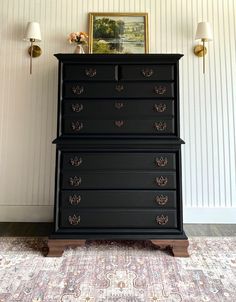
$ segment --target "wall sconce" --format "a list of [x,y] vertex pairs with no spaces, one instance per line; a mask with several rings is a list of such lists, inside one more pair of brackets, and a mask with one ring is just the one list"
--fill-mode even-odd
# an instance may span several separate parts
[[205,42],[208,42],[213,40],[212,32],[210,24],[207,22],[202,22],[198,23],[195,39],[196,40],[201,40],[203,43],[203,45],[198,45],[194,47],[194,54],[199,57],[203,57],[203,73],[205,73],[205,56],[207,52],[207,48],[205,46]]
[[42,52],[41,48],[39,46],[32,44],[37,41],[41,41],[41,34],[40,27],[39,23],[35,22],[28,22],[26,29],[24,40],[27,41],[29,41],[31,44],[30,49],[29,47],[28,52],[30,56],[30,74],[32,74],[32,58],[40,56]]

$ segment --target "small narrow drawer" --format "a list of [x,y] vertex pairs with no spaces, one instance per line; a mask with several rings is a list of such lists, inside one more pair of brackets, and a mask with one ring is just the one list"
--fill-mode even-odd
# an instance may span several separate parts
[[122,171],[110,172],[104,171],[76,172],[64,171],[62,175],[62,189],[73,189],[77,190],[84,189],[145,189],[176,189],[176,176],[175,172],[149,172],[151,171],[139,172]]
[[168,80],[174,80],[174,65],[164,65],[158,64],[156,65],[122,65],[121,68],[121,79],[124,80],[128,80],[147,81]]
[[124,152],[99,152],[95,153],[91,152],[76,152],[72,153],[64,152],[62,154],[62,166],[64,170],[104,170],[102,169],[111,170],[175,170],[176,166],[176,160],[175,162],[176,154],[174,153],[144,153],[134,152],[130,153]]
[[101,82],[102,83],[96,82],[91,83],[87,82],[78,81],[74,82],[64,82],[63,89],[63,98],[74,98],[78,99],[83,98],[130,98],[169,98],[174,97],[174,82],[142,82],[141,84],[136,82],[121,82],[117,83]]
[[61,217],[60,226],[66,228],[153,228],[160,229],[173,228],[177,228],[177,212],[174,210],[136,210],[138,211],[124,209],[106,210],[85,210],[83,209],[79,210],[67,209],[69,210],[64,209],[61,213]]
[[147,116],[159,116],[174,115],[174,100],[140,100],[138,99],[134,100],[130,99],[110,100],[99,100],[94,99],[90,100],[63,100],[63,112],[64,116],[87,117],[93,117],[95,118],[111,116],[118,116],[122,117],[133,116],[137,117],[138,116],[142,117]]
[[101,65],[91,65],[69,64],[64,64],[63,67],[63,79],[66,80],[90,81],[114,81],[116,78],[117,71],[116,73],[117,67],[114,66],[116,65],[105,65],[107,64]]
[[119,118],[111,120],[105,119],[94,120],[90,119],[80,119],[64,118],[62,132],[67,135],[94,134],[138,134],[167,135],[171,135],[175,134],[175,127],[174,118],[170,117],[164,117],[162,118],[138,119],[123,119]]
[[77,191],[73,190],[65,190],[60,192],[60,204],[61,208],[71,208],[75,209],[86,208],[130,208],[134,209],[143,208],[151,208],[155,209],[160,208],[176,208],[176,191],[164,190],[166,191],[158,190],[136,190],[138,191],[130,190],[81,190]]

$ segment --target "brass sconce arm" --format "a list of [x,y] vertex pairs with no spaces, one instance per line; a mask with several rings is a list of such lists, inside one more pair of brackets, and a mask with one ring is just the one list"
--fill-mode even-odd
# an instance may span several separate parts
[[203,44],[201,46],[200,44],[195,46],[194,49],[194,54],[199,57],[203,57],[203,73],[205,73],[205,57],[207,53],[207,49],[205,45],[206,40],[207,41],[206,39],[202,39]]

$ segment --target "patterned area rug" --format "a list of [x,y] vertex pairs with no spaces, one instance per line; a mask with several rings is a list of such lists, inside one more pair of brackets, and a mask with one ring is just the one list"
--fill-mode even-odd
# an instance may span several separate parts
[[236,301],[236,237],[211,238],[201,237],[190,238],[190,258],[173,258],[168,252],[158,250],[148,242],[135,242],[89,241],[86,246],[66,250],[61,258],[44,258],[40,251],[45,243],[45,239],[35,238],[2,238],[0,240],[0,302],[7,302],[90,302],[155,302],[159,301],[172,302],[196,302],[209,301],[213,302]]

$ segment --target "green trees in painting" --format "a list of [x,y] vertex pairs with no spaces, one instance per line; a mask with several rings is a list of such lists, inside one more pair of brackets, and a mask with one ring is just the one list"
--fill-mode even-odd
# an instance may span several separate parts
[[94,20],[93,35],[94,38],[93,43],[93,51],[96,53],[112,53],[119,52],[122,50],[122,46],[120,42],[120,38],[124,33],[124,23],[121,19],[116,21],[106,17]]
[[124,22],[121,20],[116,21],[108,18],[104,18],[100,19],[96,19],[94,22],[94,29],[93,27],[94,33],[94,37],[95,39],[104,38],[112,39],[112,38],[116,39],[120,37],[124,32]]

